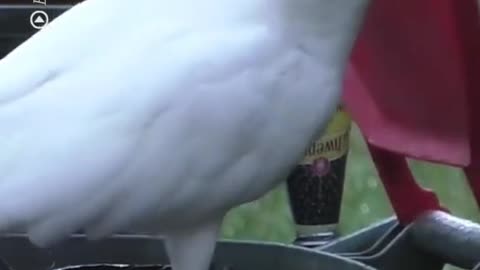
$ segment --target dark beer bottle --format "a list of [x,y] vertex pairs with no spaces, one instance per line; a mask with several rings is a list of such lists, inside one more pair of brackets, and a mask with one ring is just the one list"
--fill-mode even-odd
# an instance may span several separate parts
[[342,200],[344,181],[349,145],[349,139],[351,124],[351,119],[342,106],[338,106],[336,112],[323,135],[317,140],[313,142],[307,150],[304,157],[291,172],[287,179],[287,188],[291,210],[294,218],[297,237],[294,244],[309,247],[316,247],[327,243],[335,238],[337,226],[339,222],[341,204]]

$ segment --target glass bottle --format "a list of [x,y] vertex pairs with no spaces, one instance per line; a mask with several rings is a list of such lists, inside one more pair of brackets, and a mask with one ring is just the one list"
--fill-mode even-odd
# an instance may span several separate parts
[[349,141],[351,125],[351,119],[347,112],[339,105],[326,130],[321,137],[312,143],[307,150],[304,157],[291,172],[287,179],[287,190],[291,209],[295,223],[297,237],[294,243],[306,247],[315,247],[323,245],[334,239],[337,235],[336,231],[339,222],[344,182],[349,146]]

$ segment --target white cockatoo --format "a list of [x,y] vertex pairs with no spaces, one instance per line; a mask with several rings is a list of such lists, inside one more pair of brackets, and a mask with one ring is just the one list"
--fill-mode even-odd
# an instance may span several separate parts
[[79,230],[85,231],[90,239],[99,239],[120,231],[138,230],[165,236],[167,250],[174,270],[206,270],[209,266],[223,217],[231,208],[258,198],[276,186],[301,157],[312,139],[323,131],[340,98],[343,75],[354,42],[370,0],[88,0],[71,8],[0,61],[0,230],[8,231],[18,227],[26,231],[34,244],[45,248]]

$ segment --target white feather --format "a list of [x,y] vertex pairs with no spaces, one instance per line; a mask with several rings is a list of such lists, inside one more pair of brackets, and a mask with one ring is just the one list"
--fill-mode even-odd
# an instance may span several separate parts
[[[301,156],[311,139],[323,130],[339,99],[343,71],[367,1],[337,0],[335,5],[329,0],[250,0],[162,1],[140,0],[88,0],[68,11],[0,61],[0,229],[7,230],[19,226],[26,229],[36,245],[47,246],[80,229],[86,229],[91,238],[100,238],[119,231],[140,228],[166,235],[170,256],[177,270],[204,269],[208,265],[218,228],[225,213],[233,207],[258,198],[276,185]],[[206,247],[189,263],[181,262],[182,255],[189,254],[192,247]]]

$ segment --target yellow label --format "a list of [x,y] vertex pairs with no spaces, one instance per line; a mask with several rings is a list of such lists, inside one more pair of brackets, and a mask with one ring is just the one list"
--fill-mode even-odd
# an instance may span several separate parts
[[317,140],[313,142],[307,150],[303,159],[299,164],[312,164],[316,160],[320,158],[325,158],[329,160],[335,160],[347,154],[349,147],[349,137],[351,125],[351,119],[347,112],[344,111],[342,106],[338,106],[337,110],[332,119],[329,123],[323,135]]

